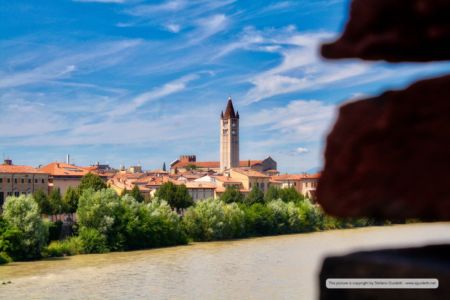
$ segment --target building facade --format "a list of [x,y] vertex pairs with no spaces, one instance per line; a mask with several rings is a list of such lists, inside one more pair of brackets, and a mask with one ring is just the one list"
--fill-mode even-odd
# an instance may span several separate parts
[[222,172],[234,168],[239,167],[240,162],[239,157],[239,113],[237,112],[235,113],[231,97],[229,96],[226,109],[224,114],[222,110],[220,121],[220,171]]
[[[50,189],[59,189],[63,196],[69,187],[76,188],[80,183],[83,176],[91,172],[89,168],[77,166],[65,163],[59,162],[53,162],[39,169],[44,172],[49,174],[49,183]],[[100,177],[106,181],[106,175],[102,174],[98,174]]]
[[6,160],[0,167],[0,210],[7,196],[17,196],[25,194],[31,194],[39,190],[41,190],[48,195],[49,174],[43,172],[38,169],[28,166],[13,165],[11,160]]

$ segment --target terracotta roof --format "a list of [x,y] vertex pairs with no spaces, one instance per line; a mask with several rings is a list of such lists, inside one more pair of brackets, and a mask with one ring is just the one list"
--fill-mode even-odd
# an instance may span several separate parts
[[146,173],[150,174],[168,174],[168,171],[166,171],[159,169],[154,169],[156,170],[151,170]]
[[216,180],[226,183],[242,183],[242,182],[236,179],[230,178],[232,177],[224,176],[213,176]]
[[272,180],[279,181],[297,180],[308,179],[316,179],[320,178],[320,173],[316,173],[318,174],[284,174],[273,176],[271,178]]
[[239,168],[236,168],[231,170],[247,176],[250,177],[255,177],[268,178],[270,177],[260,172],[252,170],[247,170]]
[[85,169],[85,168],[72,165],[64,163],[54,162],[40,168],[40,170],[53,176],[64,176],[81,177],[89,173],[89,170]]
[[217,186],[213,183],[205,182],[186,182],[184,183],[188,189],[215,189],[216,187]]
[[34,173],[43,174],[48,173],[38,169],[34,168],[30,166],[10,165],[6,165],[2,164],[1,166],[0,164],[0,173],[11,173],[9,174],[18,173],[25,173],[30,174]]
[[[179,161],[170,166],[174,169],[174,167],[181,168],[185,167],[189,165],[194,165],[200,168],[212,168],[210,169],[216,168],[220,168],[220,162],[218,161],[209,161],[203,162],[199,161],[195,162],[183,162]],[[240,167],[249,167],[257,165],[262,163],[262,161],[260,160],[244,160],[240,161]]]
[[301,180],[303,177],[303,175],[299,174],[279,174],[281,175],[272,176],[271,179],[275,181],[280,181],[297,180]]

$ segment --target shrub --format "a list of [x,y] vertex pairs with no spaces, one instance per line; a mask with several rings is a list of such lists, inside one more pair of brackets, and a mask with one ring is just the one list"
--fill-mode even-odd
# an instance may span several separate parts
[[257,203],[250,206],[242,206],[245,214],[246,234],[247,236],[251,236],[266,235],[274,234],[274,217],[272,211],[265,204]]
[[80,231],[79,237],[82,243],[83,253],[102,253],[109,252],[109,250],[106,237],[101,233],[97,230],[92,228],[82,228]]
[[139,249],[153,247],[168,246],[187,243],[187,239],[182,226],[180,218],[171,208],[166,201],[155,200],[151,203],[146,204],[137,202],[132,198],[130,199],[124,199],[123,204],[125,213],[123,219],[125,225],[123,235],[125,239],[124,244],[127,249]]
[[12,258],[5,252],[0,252],[0,266],[1,264],[5,264],[11,262],[12,262]]
[[227,239],[240,237],[244,235],[245,223],[245,216],[243,210],[235,203],[227,204],[219,200],[209,199],[197,202],[195,206],[188,209],[184,216],[183,221],[184,225],[189,236],[196,240],[202,241],[206,241],[222,239]]
[[5,251],[15,260],[23,260],[36,258],[40,257],[42,248],[46,245],[48,237],[48,228],[41,219],[40,212],[38,205],[30,195],[23,195],[18,197],[8,197],[3,207],[3,216],[9,227],[2,235],[2,247],[1,251]]
[[54,257],[69,256],[84,253],[84,249],[82,240],[78,237],[72,237],[62,241],[52,241],[43,251],[43,257]]
[[77,211],[77,216],[80,229],[84,227],[89,228],[93,228],[102,234],[107,235],[109,234],[114,224],[115,218],[115,214],[119,204],[119,198],[114,190],[106,189],[98,191],[94,191],[93,189],[87,189],[81,194]]

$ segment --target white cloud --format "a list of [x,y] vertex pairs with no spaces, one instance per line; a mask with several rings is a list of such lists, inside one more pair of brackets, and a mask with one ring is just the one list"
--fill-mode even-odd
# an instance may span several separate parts
[[141,94],[132,99],[131,102],[132,103],[120,105],[109,113],[110,117],[122,116],[134,112],[135,110],[149,102],[157,100],[167,96],[184,90],[189,82],[198,78],[198,75],[192,74],[167,83],[162,86]]
[[127,10],[126,12],[131,15],[138,16],[148,16],[157,13],[169,12],[173,12],[178,11],[185,8],[188,4],[188,2],[183,0],[172,0],[168,1],[158,4],[154,4],[148,5],[146,4],[137,6]]
[[214,35],[226,29],[230,22],[227,16],[223,14],[216,14],[214,15],[200,19],[196,21],[197,29],[195,30],[189,35],[187,44],[184,46],[189,46],[200,43],[202,41],[209,38]]
[[165,27],[168,31],[175,33],[177,33],[181,30],[181,26],[179,24],[169,23],[170,24],[166,24]]
[[[35,49],[32,51],[42,51],[42,61],[37,61],[35,67],[30,64],[26,63],[26,69],[24,70],[19,66],[17,70],[9,68],[0,69],[0,88],[7,88],[39,83],[68,78],[76,71],[84,68],[84,72],[90,72],[115,63],[119,61],[126,54],[126,50],[135,47],[141,43],[139,40],[123,40],[121,41],[108,42],[95,44],[68,50],[60,50],[55,53],[48,54],[45,49]],[[5,59],[5,64],[8,64],[8,59]]]
[[309,152],[310,151],[306,148],[302,147],[299,147],[295,149],[296,153],[301,154]]
[[127,0],[73,0],[73,2],[77,2],[90,3],[117,3],[119,4],[127,2]]
[[327,104],[316,100],[295,100],[284,106],[265,109],[255,113],[242,120],[244,126],[248,126],[252,127],[256,126],[269,133],[275,133],[273,140],[276,143],[291,143],[314,142],[321,141],[334,119],[335,109],[335,105],[331,104]]

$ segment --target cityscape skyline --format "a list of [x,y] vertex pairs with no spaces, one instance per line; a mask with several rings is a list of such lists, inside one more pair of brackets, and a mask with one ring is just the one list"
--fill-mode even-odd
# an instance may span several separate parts
[[324,137],[333,121],[336,107],[344,101],[377,94],[387,88],[402,88],[417,79],[443,73],[448,69],[449,63],[403,64],[368,63],[355,60],[329,63],[318,57],[317,48],[321,41],[333,39],[342,28],[349,1],[262,1],[247,3],[229,0],[219,2],[178,0],[154,2],[117,0],[79,0],[57,3],[37,4],[30,1],[17,1],[1,4],[2,20],[0,27],[0,54],[3,60],[0,66],[0,103],[3,114],[0,124],[0,152],[18,164],[38,166],[53,161],[64,161],[68,152],[76,165],[89,165],[99,161],[113,166],[142,164],[146,169],[160,168],[183,154],[194,154],[201,160],[219,160],[219,115],[227,98],[231,95],[243,118],[240,127],[240,155],[242,159],[263,159],[269,155],[275,158],[280,172],[298,173],[320,167]]

